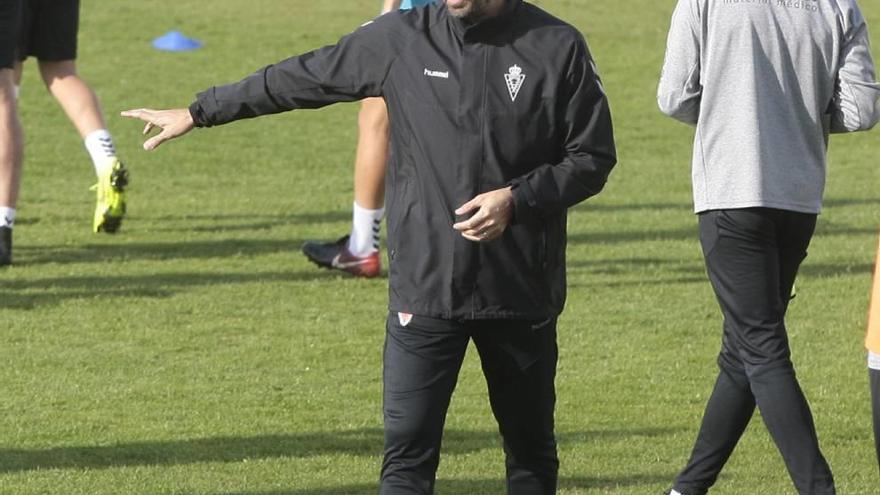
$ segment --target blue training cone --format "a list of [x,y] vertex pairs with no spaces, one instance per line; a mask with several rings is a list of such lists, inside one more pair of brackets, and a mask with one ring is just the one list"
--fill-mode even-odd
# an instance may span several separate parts
[[152,44],[154,48],[159,50],[176,52],[194,50],[201,48],[202,42],[198,40],[187,37],[178,31],[169,31],[169,32],[153,40]]

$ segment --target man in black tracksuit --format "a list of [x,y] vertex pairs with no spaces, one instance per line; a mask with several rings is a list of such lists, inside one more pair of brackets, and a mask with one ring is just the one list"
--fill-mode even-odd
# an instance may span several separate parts
[[380,494],[432,493],[446,411],[469,340],[474,339],[488,385],[491,405],[503,435],[509,494],[555,494],[558,466],[553,426],[557,318],[565,301],[566,209],[601,191],[616,158],[610,115],[606,98],[585,41],[577,30],[522,0],[449,0],[444,4],[384,15],[333,45],[267,67],[239,82],[202,92],[188,110],[132,110],[122,114],[147,121],[147,129],[162,127],[162,132],[145,143],[146,150],[197,127],[207,127],[256,116],[383,95],[389,107],[392,149],[387,186],[390,302],[384,357],[385,452]]

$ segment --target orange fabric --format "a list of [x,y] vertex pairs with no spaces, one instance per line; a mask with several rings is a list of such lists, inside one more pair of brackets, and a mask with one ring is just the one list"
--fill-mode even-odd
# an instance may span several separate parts
[[880,247],[878,247],[877,259],[875,263],[871,300],[868,318],[868,327],[866,341],[866,347],[872,352],[876,354],[880,354]]

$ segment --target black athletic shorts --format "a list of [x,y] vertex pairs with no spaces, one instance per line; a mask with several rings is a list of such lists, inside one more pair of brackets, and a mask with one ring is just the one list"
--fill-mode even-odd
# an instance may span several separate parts
[[18,34],[18,30],[21,22],[21,0],[0,0],[0,69],[12,68],[15,60]]
[[23,15],[18,47],[18,60],[24,60],[29,56],[35,56],[38,60],[47,61],[75,60],[77,52],[77,41],[80,0],[23,0]]

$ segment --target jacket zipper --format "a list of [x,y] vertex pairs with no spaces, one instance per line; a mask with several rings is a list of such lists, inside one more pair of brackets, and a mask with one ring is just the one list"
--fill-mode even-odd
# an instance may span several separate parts
[[[489,50],[485,45],[481,45],[483,52],[483,71],[482,75],[483,79],[480,124],[481,150],[480,161],[478,171],[476,178],[477,193],[479,194],[482,189],[482,184],[483,170],[486,158],[486,138],[485,134],[487,114],[488,88],[488,72]],[[471,306],[471,314],[475,319],[476,296],[478,288],[475,280],[472,287]]]

